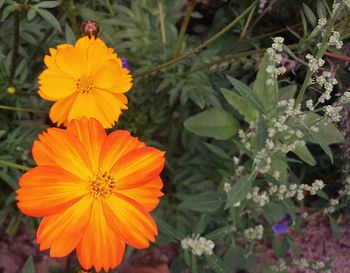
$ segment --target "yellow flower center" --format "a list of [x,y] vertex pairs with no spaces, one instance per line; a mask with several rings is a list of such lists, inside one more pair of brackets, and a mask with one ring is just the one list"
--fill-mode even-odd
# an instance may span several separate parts
[[117,182],[115,178],[109,173],[108,172],[104,172],[98,171],[90,180],[88,186],[90,193],[93,197],[98,199],[100,198],[104,198],[110,195]]
[[93,82],[91,78],[92,77],[86,76],[81,76],[76,82],[76,84],[77,92],[85,94],[87,94],[91,92],[94,86],[93,87]]

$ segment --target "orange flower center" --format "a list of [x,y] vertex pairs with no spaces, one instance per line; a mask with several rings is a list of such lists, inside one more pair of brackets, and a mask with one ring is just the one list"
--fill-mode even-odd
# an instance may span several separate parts
[[101,172],[99,171],[90,179],[88,187],[90,192],[93,197],[98,199],[100,198],[104,198],[108,196],[112,193],[112,191],[115,186],[117,181],[116,180],[110,173],[106,172]]
[[85,94],[87,94],[91,92],[94,86],[93,87],[93,82],[91,78],[92,77],[86,76],[81,76],[76,82],[76,84],[77,92]]

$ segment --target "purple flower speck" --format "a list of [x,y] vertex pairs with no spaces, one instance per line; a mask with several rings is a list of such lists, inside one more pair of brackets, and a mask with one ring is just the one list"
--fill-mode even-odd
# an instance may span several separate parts
[[121,59],[122,63],[122,68],[126,68],[129,69],[129,65],[128,64],[127,59],[122,57]]
[[290,215],[286,215],[283,219],[272,226],[272,229],[275,234],[284,234],[288,233],[289,227],[287,226],[291,223],[292,219]]

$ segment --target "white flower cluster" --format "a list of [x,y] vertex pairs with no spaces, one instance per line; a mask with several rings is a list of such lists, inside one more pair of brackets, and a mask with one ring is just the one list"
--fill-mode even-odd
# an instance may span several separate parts
[[187,237],[181,241],[181,245],[182,249],[191,251],[193,255],[199,256],[206,255],[212,255],[213,253],[213,249],[215,246],[214,242],[203,237],[202,237],[198,234],[191,238]]
[[306,101],[306,106],[308,110],[313,111],[314,111],[315,107],[314,109],[313,101],[314,100],[310,99]]
[[260,192],[260,191],[259,187],[254,187],[252,191],[251,192],[247,194],[246,198],[247,200],[251,200],[255,203],[262,207],[267,204],[270,200],[270,199],[267,192],[265,191]]
[[278,264],[276,265],[271,266],[271,269],[275,272],[287,271],[288,269],[287,264],[285,260],[279,260]]
[[310,54],[308,54],[304,57],[308,60],[309,67],[311,71],[315,73],[316,72],[318,71],[320,67],[322,67],[325,63],[325,61],[324,60],[320,58],[319,59],[313,58],[315,57]]
[[241,129],[239,130],[238,135],[240,139],[240,141],[244,144],[247,149],[251,149],[251,143],[250,145],[249,141],[255,134],[254,130],[250,130],[253,129],[253,126],[252,123],[249,131],[244,131]]
[[226,182],[225,182],[223,186],[223,190],[227,193],[231,190],[232,187],[230,183]]
[[324,209],[323,212],[325,214],[329,214],[335,212],[336,208],[335,205],[336,207],[339,203],[339,199],[330,199],[329,204],[329,206]]
[[342,106],[333,106],[329,105],[324,108],[324,110],[325,116],[329,122],[339,122],[341,119],[340,111],[342,110]]
[[252,241],[257,240],[261,240],[263,236],[263,232],[264,230],[262,225],[258,225],[258,226],[244,230],[244,236],[247,240]]
[[318,21],[317,29],[318,28],[321,32],[322,30],[322,36],[324,33],[324,29],[327,23],[327,19],[325,18],[320,18]]
[[267,80],[266,84],[269,85],[274,85],[275,81],[279,75],[281,75],[285,73],[286,72],[286,68],[282,66],[277,66],[282,63],[283,56],[280,54],[283,50],[283,46],[284,38],[280,37],[276,37],[273,39],[273,43],[271,47],[267,49],[267,53],[269,57],[269,60],[271,64],[267,67],[266,71],[270,76],[271,78]]
[[309,268],[309,263],[305,258],[301,258],[299,259],[295,259],[292,261],[293,265],[294,265],[300,270],[304,270],[308,268]]
[[332,34],[329,39],[329,43],[328,41],[329,46],[334,46],[338,49],[341,49],[343,45],[343,42],[342,42],[340,33],[338,31],[334,31],[333,29]]
[[350,92],[345,92],[340,99],[340,104],[344,105],[345,104],[350,104]]
[[349,196],[350,198],[350,177],[345,180],[345,184],[344,189],[339,191],[339,194],[343,196]]
[[327,71],[324,71],[321,76],[316,76],[315,82],[325,89],[325,93],[322,94],[318,100],[321,103],[323,103],[331,98],[331,93],[333,90],[333,86],[337,84],[338,83],[336,79],[332,78],[331,73]]

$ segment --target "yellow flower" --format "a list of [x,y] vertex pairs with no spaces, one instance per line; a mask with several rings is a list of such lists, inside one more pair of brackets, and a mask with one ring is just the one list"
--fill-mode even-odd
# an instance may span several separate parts
[[44,99],[55,102],[50,111],[50,117],[53,122],[59,125],[64,124],[66,125],[69,121],[83,117],[90,118],[94,118],[100,121],[104,128],[110,128],[118,120],[122,109],[126,109],[127,98],[123,93],[129,91],[132,85],[132,77],[129,73],[129,70],[123,67],[121,59],[117,57],[112,48],[108,48],[101,39],[90,38],[86,36],[77,41],[75,46],[66,44],[58,45],[57,49],[50,49],[50,55],[46,55],[44,61],[47,67],[39,77],[39,95]]

